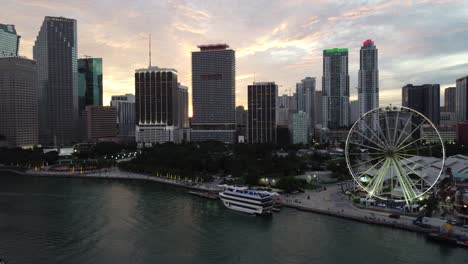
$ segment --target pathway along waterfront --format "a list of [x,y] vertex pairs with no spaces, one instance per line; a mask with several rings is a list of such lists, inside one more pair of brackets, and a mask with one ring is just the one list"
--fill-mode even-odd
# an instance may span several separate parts
[[369,263],[376,260],[380,263],[464,263],[468,257],[468,249],[454,248],[428,242],[423,235],[320,215],[301,212],[293,209],[286,209],[270,218],[253,217],[225,209],[220,202],[192,196],[185,190],[159,184],[150,184],[146,182],[56,178],[22,177],[0,173],[0,258],[5,258],[11,263],[103,263],[312,263]]

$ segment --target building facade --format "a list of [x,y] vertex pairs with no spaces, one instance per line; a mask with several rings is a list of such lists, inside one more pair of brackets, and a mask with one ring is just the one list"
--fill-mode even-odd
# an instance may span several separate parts
[[361,111],[360,103],[358,100],[354,100],[350,102],[350,122],[351,126],[353,124],[359,119],[360,115],[360,109]]
[[110,105],[116,109],[116,121],[118,129],[118,135],[122,137],[133,138],[134,140],[135,134],[135,96],[132,94],[127,94],[123,95],[116,95],[111,97]]
[[103,106],[103,75],[102,58],[83,58],[78,60],[78,88],[79,110],[79,115],[88,106]]
[[308,142],[308,120],[307,115],[305,112],[299,111],[299,112],[292,115],[292,121],[291,128],[292,132],[290,133],[292,136],[292,143],[295,144],[307,144]]
[[248,121],[247,126],[248,136],[247,141],[252,144],[265,143],[276,143],[277,138],[276,133],[276,105],[278,86],[273,82],[258,82],[248,85]]
[[413,109],[421,113],[432,121],[436,125],[440,124],[440,84],[432,84],[416,85],[408,84],[402,88],[402,105]]
[[78,81],[77,58],[77,25],[76,20],[60,17],[45,17],[33,48],[33,56],[37,63],[37,68],[39,88],[38,101],[39,99],[39,137],[41,144],[45,146],[58,145],[60,146],[73,144],[77,141],[79,136],[78,123]]
[[302,111],[306,113],[308,120],[308,134],[311,136],[313,133],[315,126],[315,96],[316,78],[306,77],[305,79],[301,80],[301,82],[296,84],[296,88],[298,111]]
[[443,126],[456,126],[457,124],[457,117],[455,112],[440,112],[440,125]]
[[0,57],[5,57],[18,56],[20,37],[17,33],[14,25],[6,24],[0,24]]
[[456,87],[449,87],[445,89],[444,94],[444,111],[447,112],[455,112],[456,110]]
[[84,121],[83,128],[85,129],[84,133],[84,139],[88,141],[97,141],[100,139],[111,138],[116,137],[117,133],[117,125],[116,121],[117,117],[117,111],[115,107],[109,106],[95,106],[91,105],[86,107],[82,114],[82,120]]
[[236,69],[235,60],[235,51],[231,49],[225,44],[215,44],[213,45],[199,45],[200,51],[192,52],[192,98],[193,114],[191,127],[192,129],[191,136],[193,141],[201,141],[212,140],[221,141],[227,143],[234,143],[236,131],[235,108],[235,73]]
[[467,108],[468,102],[468,76],[466,76],[456,80],[456,109],[457,117],[459,121],[468,121],[468,106]]
[[334,48],[334,49],[323,50],[323,66],[322,89],[322,127],[330,129],[347,128],[349,125],[349,85],[348,62],[348,48]]
[[189,128],[189,106],[188,91],[188,87],[183,85],[182,86],[179,82],[178,87],[178,107],[179,105],[178,113],[179,115],[178,120],[179,124],[178,127],[181,128],[185,128],[183,129]]
[[375,45],[373,41],[369,39],[364,42],[360,50],[360,65],[358,83],[358,91],[359,111],[359,115],[362,115],[378,107],[379,107],[379,82],[378,59],[378,50]]
[[143,146],[151,146],[156,143],[175,142],[179,142],[179,132],[177,131],[179,123],[179,116],[177,71],[173,69],[153,67],[142,69],[138,69],[135,73],[135,97],[136,125],[135,134],[137,143]]
[[36,65],[35,61],[20,57],[4,57],[0,59],[0,135],[4,136],[9,146],[16,147],[31,147],[39,143],[38,138],[39,131],[38,124],[38,100],[37,102],[38,89]]
[[244,106],[241,105],[236,107],[236,115],[237,137],[237,141],[238,143],[245,142],[247,137],[247,110],[245,110]]
[[316,128],[321,128],[322,126],[322,91],[316,91],[315,94],[315,118]]

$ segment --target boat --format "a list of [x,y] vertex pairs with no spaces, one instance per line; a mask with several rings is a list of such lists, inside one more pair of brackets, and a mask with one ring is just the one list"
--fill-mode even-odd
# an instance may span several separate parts
[[219,197],[225,206],[229,209],[249,214],[258,215],[271,215],[273,206],[273,197],[278,194],[275,193],[261,190],[251,189],[247,187],[242,187],[226,185],[218,185],[225,190],[219,193]]
[[466,237],[458,236],[454,235],[450,235],[438,232],[431,232],[427,234],[427,238],[430,240],[446,244],[462,246],[468,246],[468,238]]

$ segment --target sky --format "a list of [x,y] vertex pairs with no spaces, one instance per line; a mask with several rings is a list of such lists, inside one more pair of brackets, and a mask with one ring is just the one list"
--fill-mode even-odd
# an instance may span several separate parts
[[236,51],[236,105],[247,105],[247,85],[255,81],[275,81],[279,86],[279,94],[294,92],[296,83],[307,76],[317,77],[317,90],[321,90],[322,64],[323,49],[336,48],[349,48],[349,67],[351,100],[357,99],[357,91],[360,46],[367,39],[373,39],[379,51],[380,105],[401,104],[401,87],[409,83],[417,84],[436,83],[441,84],[441,101],[445,87],[454,86],[457,78],[468,75],[468,0],[395,0],[383,1],[267,0],[72,0],[0,0],[0,24],[14,24],[21,38],[20,55],[32,58],[32,48],[43,20],[45,16],[60,16],[76,19],[78,24],[78,57],[90,56],[103,58],[104,76],[104,104],[108,105],[112,94],[134,93],[134,69],[148,67],[148,35],[152,34],[152,65],[177,69],[179,81],[191,89],[191,51],[197,51],[198,44],[226,43]]

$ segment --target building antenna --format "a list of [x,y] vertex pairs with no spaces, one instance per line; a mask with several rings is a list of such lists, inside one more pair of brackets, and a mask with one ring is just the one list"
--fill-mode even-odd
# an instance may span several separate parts
[[151,67],[151,32],[149,35],[149,67]]

